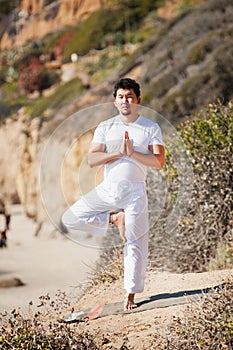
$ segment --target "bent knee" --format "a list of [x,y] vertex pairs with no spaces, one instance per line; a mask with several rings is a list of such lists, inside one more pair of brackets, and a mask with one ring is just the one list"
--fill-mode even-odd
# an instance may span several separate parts
[[70,210],[69,208],[62,216],[61,218],[61,222],[64,226],[68,228],[73,226],[75,220],[75,216],[73,214]]

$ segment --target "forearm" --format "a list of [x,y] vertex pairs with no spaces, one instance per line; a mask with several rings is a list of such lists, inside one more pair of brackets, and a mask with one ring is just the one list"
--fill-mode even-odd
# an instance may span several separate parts
[[148,154],[144,154],[137,152],[134,151],[131,155],[131,158],[144,165],[149,167],[162,168],[163,168],[164,164],[164,155],[162,154],[154,154],[152,153]]
[[88,155],[88,163],[91,168],[96,166],[100,166],[117,160],[122,157],[122,155],[119,151],[111,153],[102,152],[98,152],[89,152]]

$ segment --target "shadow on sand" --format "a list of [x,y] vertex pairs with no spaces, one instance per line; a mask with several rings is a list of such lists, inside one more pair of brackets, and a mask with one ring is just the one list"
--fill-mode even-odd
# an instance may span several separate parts
[[[140,308],[144,309],[142,310],[149,309],[156,307],[163,307],[170,306],[178,304],[185,303],[199,299],[202,295],[210,292],[211,291],[216,290],[216,291],[220,289],[225,285],[223,284],[209,288],[192,290],[181,291],[172,293],[164,293],[151,296],[147,299],[144,299],[138,302],[137,303],[138,312]],[[150,303],[152,303],[153,307],[148,306],[147,308],[146,305]]]
[[110,315],[125,314],[140,312],[153,309],[178,305],[200,300],[203,295],[215,290],[216,291],[221,289],[225,286],[223,284],[212,287],[203,289],[190,290],[182,291],[171,293],[164,293],[150,296],[146,299],[144,298],[136,302],[137,308],[133,309],[129,311],[123,311],[123,302],[119,302],[108,304],[100,304],[95,306],[91,309],[77,311],[69,314],[64,317],[63,321],[68,322],[74,322],[83,321],[86,319],[94,319]]

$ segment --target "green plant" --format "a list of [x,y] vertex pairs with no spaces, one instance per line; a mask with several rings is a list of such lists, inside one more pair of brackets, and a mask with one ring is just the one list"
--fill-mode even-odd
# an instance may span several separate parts
[[[109,41],[114,43],[114,45],[124,44],[128,40],[135,42],[136,34],[140,32],[140,27],[141,23],[148,14],[151,11],[157,8],[158,4],[151,0],[143,1],[122,0],[115,2],[116,7],[111,4],[101,8],[97,11],[93,13],[84,21],[80,25],[76,30],[74,34],[65,47],[62,57],[62,62],[69,62],[71,53],[75,52],[80,55],[85,55],[92,49],[99,49],[104,48]],[[123,12],[125,16],[121,16]]]
[[0,13],[8,14],[9,13],[15,8],[16,8],[18,4],[17,3],[16,1],[12,0],[13,1],[5,0],[1,0],[0,5]]
[[220,103],[215,103],[209,104],[209,107],[203,116],[203,112],[196,113],[194,120],[187,121],[179,127],[182,138],[185,142],[189,149],[192,155],[197,155],[201,153],[202,157],[208,155],[213,152],[214,153],[218,153],[226,149],[231,153],[233,150],[233,104],[230,102],[226,108]]
[[194,46],[191,50],[188,56],[188,60],[190,64],[197,64],[203,61],[208,53],[210,53],[212,50],[210,43],[208,39],[204,39],[206,40],[202,41]]
[[80,55],[84,55],[88,53],[92,49],[101,49],[101,43],[105,34],[110,32],[114,32],[120,30],[122,26],[122,21],[121,17],[116,15],[118,13],[113,10],[101,8],[88,17],[87,20],[80,24],[80,25],[76,32],[67,44],[64,50],[62,58],[63,62],[70,62],[70,55],[74,52]]
[[227,242],[219,242],[218,245],[215,256],[212,258],[210,260],[208,269],[211,270],[228,269],[226,268],[231,269],[233,265],[233,250],[232,239]]
[[205,1],[206,0],[195,0],[197,1],[191,0],[183,0],[180,5],[179,5],[177,9],[177,13],[178,15],[183,13],[183,12],[187,11],[192,8],[199,5]]
[[26,96],[24,96],[20,95],[19,90],[18,84],[15,82],[11,82],[13,83],[5,83],[1,85],[1,90],[2,100],[0,106],[1,118],[3,122],[4,118],[9,116],[13,114],[27,102],[27,100]]
[[[174,152],[168,152],[173,149],[173,145],[167,144],[166,148],[168,149],[164,173],[167,189],[167,196],[164,210],[155,226],[151,230],[151,241],[150,250],[154,257],[155,266],[163,264],[165,268],[181,272],[188,271],[202,271],[209,268],[209,262],[214,260],[218,254],[219,243],[226,245],[227,255],[231,246],[232,238],[232,217],[233,213],[232,184],[233,172],[232,168],[233,156],[233,106],[230,102],[226,107],[220,103],[212,103],[206,110],[196,114],[192,119],[181,124],[178,132],[183,141],[189,156],[193,172],[192,195],[184,207],[185,213],[178,221],[177,226],[170,232],[165,230],[167,217],[176,203],[180,188],[180,176],[182,176],[173,159]],[[223,254],[222,261],[217,263],[223,266],[226,259]],[[155,203],[151,200],[151,211],[153,214]],[[179,155],[179,148],[174,144],[175,149]],[[148,194],[154,193],[152,188]],[[164,238],[160,242],[160,237]]]
[[42,96],[37,99],[36,100],[29,103],[28,105],[30,108],[32,117],[40,116],[41,117],[48,108],[52,111],[62,107],[63,106],[67,103],[69,103],[72,99],[76,98],[79,94],[83,92],[84,89],[81,81],[79,78],[75,78],[70,81],[64,84],[64,83],[59,85],[54,92],[54,93],[49,96],[45,97]]

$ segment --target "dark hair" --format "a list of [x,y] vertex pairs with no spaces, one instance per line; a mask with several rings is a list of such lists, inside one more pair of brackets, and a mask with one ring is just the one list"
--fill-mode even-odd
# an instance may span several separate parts
[[113,95],[115,99],[116,97],[118,88],[119,89],[133,89],[133,90],[138,98],[140,95],[140,87],[138,83],[134,80],[129,78],[122,78],[116,83],[114,87],[114,90]]

